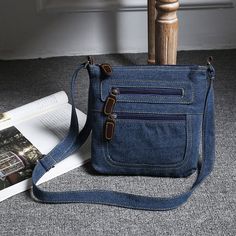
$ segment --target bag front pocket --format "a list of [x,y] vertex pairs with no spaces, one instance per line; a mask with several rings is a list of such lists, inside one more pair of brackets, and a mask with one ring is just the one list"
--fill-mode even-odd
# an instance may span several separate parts
[[120,112],[111,114],[107,119],[105,125],[105,133],[106,145],[107,161],[114,165],[134,167],[148,167],[152,168],[165,167],[176,167],[182,165],[186,158],[186,154],[188,147],[188,133],[187,116],[184,114],[166,114],[144,113],[128,113]]

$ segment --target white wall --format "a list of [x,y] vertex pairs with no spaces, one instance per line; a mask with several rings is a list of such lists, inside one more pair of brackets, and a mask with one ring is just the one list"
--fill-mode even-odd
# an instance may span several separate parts
[[[147,52],[147,14],[143,0],[133,0],[133,5],[126,4],[131,0],[115,0],[120,1],[118,5],[112,5],[113,11],[105,12],[88,12],[88,9],[97,10],[101,10],[104,5],[99,5],[99,0],[95,1],[98,3],[94,9],[84,3],[93,2],[96,0],[43,0],[38,4],[40,0],[0,0],[0,59],[32,58],[71,55],[78,55],[99,54],[119,52]],[[179,36],[179,50],[200,49],[213,49],[236,48],[236,8],[231,7],[231,0],[197,0],[193,1],[182,0],[182,8],[179,12],[180,29]],[[79,9],[85,10],[86,12],[75,12]],[[108,0],[102,0],[103,4]],[[195,3],[195,5],[191,5],[190,2]],[[121,9],[127,11],[116,11]],[[230,7],[228,8],[217,8],[222,7]]]

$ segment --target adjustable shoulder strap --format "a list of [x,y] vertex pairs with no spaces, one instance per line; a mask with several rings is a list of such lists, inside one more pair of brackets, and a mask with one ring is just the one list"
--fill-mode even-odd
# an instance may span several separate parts
[[72,112],[70,129],[68,134],[65,139],[58,144],[54,149],[38,162],[34,169],[32,177],[33,185],[33,195],[39,200],[46,203],[76,203],[74,202],[82,203],[103,204],[135,209],[156,211],[158,210],[162,211],[176,208],[186,202],[193,192],[211,172],[213,168],[215,156],[214,105],[214,101],[213,86],[214,70],[211,64],[208,69],[208,74],[209,80],[205,102],[202,129],[202,159],[198,166],[198,176],[190,189],[186,192],[176,196],[168,198],[150,197],[112,191],[99,190],[60,192],[50,192],[40,189],[36,184],[39,179],[51,168],[57,163],[63,160],[81,146],[86,140],[91,130],[90,114],[88,114],[86,124],[82,130],[78,135],[78,124],[73,97],[75,90],[75,85],[78,73],[86,64],[81,64],[72,77],[71,87],[72,105]]

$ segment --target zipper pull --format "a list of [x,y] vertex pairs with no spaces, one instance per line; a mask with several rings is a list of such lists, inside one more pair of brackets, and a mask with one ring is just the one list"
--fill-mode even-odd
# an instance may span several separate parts
[[104,114],[106,115],[110,115],[113,111],[116,101],[117,100],[116,97],[119,93],[119,90],[115,88],[113,88],[105,103],[104,110]]
[[115,122],[116,122],[115,120],[117,116],[116,114],[110,114],[107,119],[105,125],[105,139],[109,141],[112,140],[114,134],[115,128]]
[[211,55],[207,60],[207,65],[208,69],[207,70],[208,74],[208,78],[213,79],[215,78],[215,70],[212,64],[213,60],[213,58]]

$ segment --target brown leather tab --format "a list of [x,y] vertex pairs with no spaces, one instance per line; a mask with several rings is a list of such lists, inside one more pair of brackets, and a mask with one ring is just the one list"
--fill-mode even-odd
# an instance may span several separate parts
[[104,107],[104,114],[106,115],[110,115],[112,113],[114,106],[116,102],[116,96],[114,94],[110,94],[107,99]]
[[103,73],[108,76],[111,76],[112,72],[112,67],[108,64],[101,64],[100,67]]
[[113,138],[115,127],[115,120],[111,119],[108,118],[105,125],[105,136],[106,140],[111,140]]

